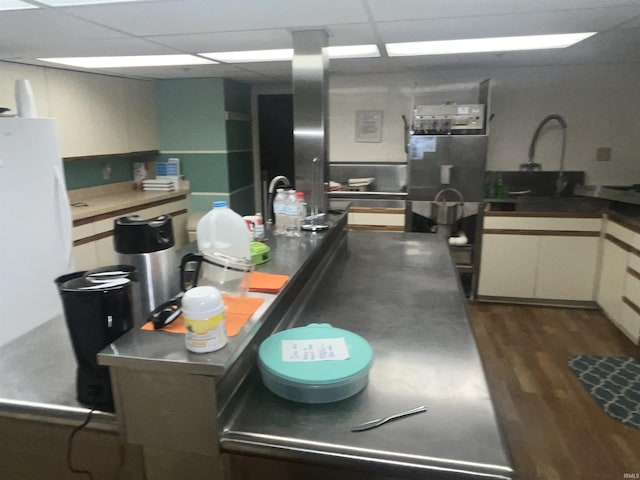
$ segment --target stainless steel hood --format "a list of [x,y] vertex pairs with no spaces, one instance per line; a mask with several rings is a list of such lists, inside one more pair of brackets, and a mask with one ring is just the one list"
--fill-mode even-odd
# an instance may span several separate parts
[[326,53],[327,39],[327,32],[321,29],[292,32],[294,52],[292,64],[294,130],[294,161],[296,189],[304,192],[306,200],[312,212],[326,212],[328,208],[327,186],[329,177],[328,146],[328,137],[326,132],[328,113],[328,83],[327,79],[328,57]]

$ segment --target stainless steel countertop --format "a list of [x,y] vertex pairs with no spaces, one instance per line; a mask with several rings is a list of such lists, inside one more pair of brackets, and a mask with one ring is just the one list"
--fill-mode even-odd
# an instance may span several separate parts
[[[72,424],[82,423],[90,410],[76,400],[75,374],[76,364],[67,328],[63,316],[58,316],[0,348],[0,370],[3,374],[0,378],[0,416],[38,420],[49,422]],[[89,428],[101,428],[117,431],[115,414],[107,412],[95,411]]]
[[[330,231],[319,233],[303,232],[300,237],[274,236],[269,225],[266,231],[271,252],[270,262],[256,267],[256,271],[278,274],[289,275],[289,281],[278,294],[269,294],[249,293],[248,296],[264,298],[264,302],[236,336],[229,338],[229,343],[222,349],[209,353],[191,353],[184,347],[184,336],[165,332],[142,330],[135,328],[125,334],[98,354],[98,363],[112,367],[116,366],[217,376],[227,371],[260,329],[263,319],[267,318],[277,303],[296,282],[302,268],[309,260],[312,254],[320,249],[326,235],[329,235],[336,223],[345,221],[345,215],[329,215]],[[193,242],[188,249],[184,249],[181,253],[195,249]]]
[[[348,245],[337,257],[291,326],[322,322],[353,331],[368,340],[375,353],[368,388],[352,397],[336,403],[317,405],[299,404],[278,397],[265,388],[255,371],[232,402],[236,406],[224,427],[221,440],[223,452],[264,456],[336,466],[369,469],[377,474],[424,478],[425,473],[440,478],[512,478],[512,470],[496,420],[484,373],[445,240],[434,234],[349,231],[347,238]],[[370,431],[354,433],[349,428],[366,421],[425,404],[429,412],[396,421]]]

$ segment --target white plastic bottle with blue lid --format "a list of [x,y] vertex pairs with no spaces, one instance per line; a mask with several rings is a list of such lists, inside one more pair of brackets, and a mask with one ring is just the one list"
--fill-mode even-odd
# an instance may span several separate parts
[[285,214],[286,202],[286,195],[284,189],[279,188],[275,197],[273,204],[273,209],[275,220],[275,234],[278,235],[285,234],[286,212]]
[[249,240],[247,233],[247,228],[245,220],[238,214],[229,208],[226,201],[217,201],[213,203],[213,209],[204,216],[199,222],[196,229],[198,250],[205,255],[210,255],[217,252],[225,254],[233,257],[251,259]]

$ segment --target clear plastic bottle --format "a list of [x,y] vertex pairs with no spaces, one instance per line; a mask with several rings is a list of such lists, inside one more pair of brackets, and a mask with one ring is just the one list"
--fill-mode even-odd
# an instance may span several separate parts
[[286,236],[295,236],[296,230],[296,222],[298,214],[298,205],[296,199],[296,190],[289,190],[287,193],[287,197],[285,205],[285,213],[286,217],[285,224],[285,232]]
[[196,232],[198,249],[201,253],[210,255],[217,252],[234,257],[251,259],[249,240],[245,220],[238,214],[229,208],[225,201],[217,201],[213,203],[213,209],[204,216],[198,223]]
[[263,219],[261,213],[257,212],[255,215],[256,219],[254,223],[254,230],[253,234],[255,242],[261,242],[265,240],[265,231]]
[[300,191],[296,192],[297,214],[295,225],[296,229],[296,236],[300,236],[301,227],[307,215],[307,205],[304,197],[304,193]]
[[286,197],[284,189],[277,189],[277,193],[273,203],[273,208],[275,220],[275,234],[280,235],[285,234],[285,205]]

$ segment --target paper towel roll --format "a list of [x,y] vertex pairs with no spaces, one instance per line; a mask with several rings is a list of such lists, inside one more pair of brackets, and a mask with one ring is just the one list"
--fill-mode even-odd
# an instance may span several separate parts
[[441,166],[440,177],[441,184],[446,185],[450,183],[450,174],[452,166],[453,165],[446,165],[446,164]]
[[29,118],[33,118],[37,117],[37,112],[34,94],[29,80],[25,79],[17,79],[15,82],[15,95],[17,110],[17,115],[20,117]]

